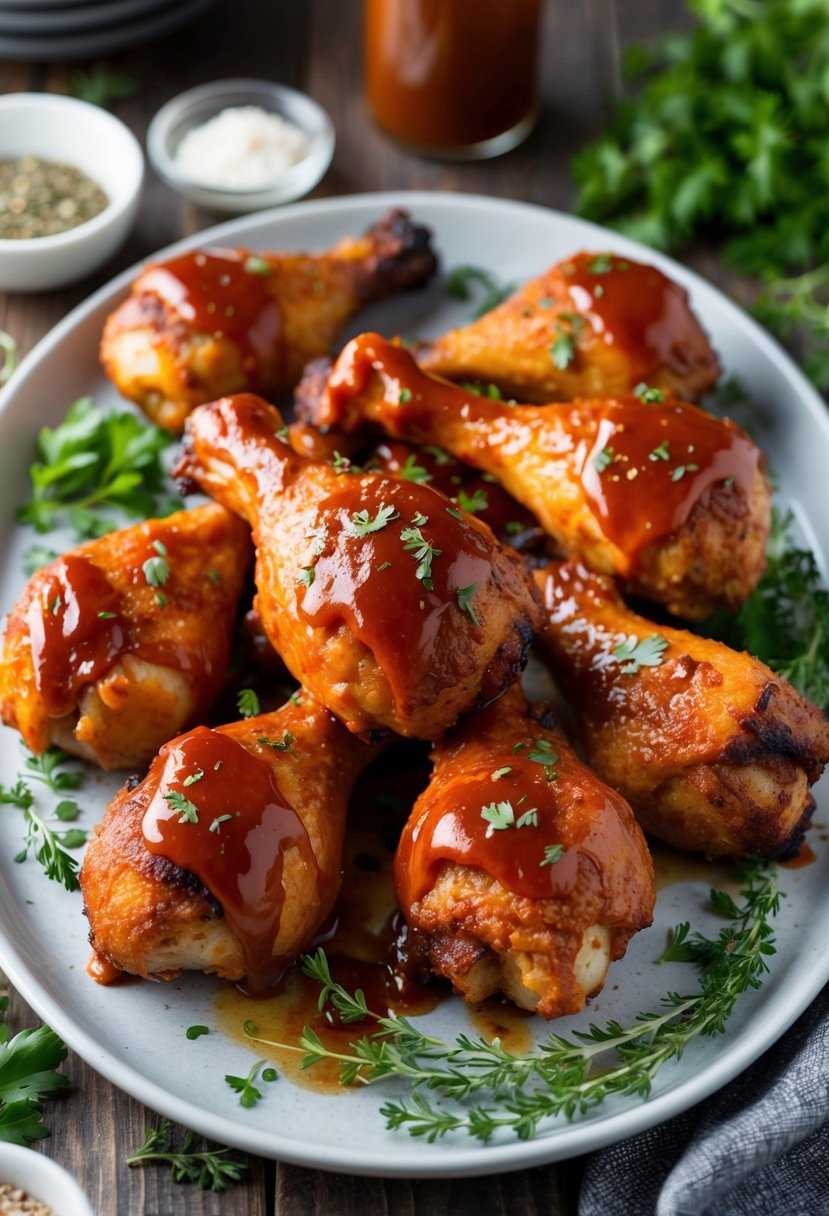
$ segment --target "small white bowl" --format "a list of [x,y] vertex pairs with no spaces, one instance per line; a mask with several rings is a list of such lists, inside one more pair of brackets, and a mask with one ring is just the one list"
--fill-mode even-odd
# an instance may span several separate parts
[[52,1159],[35,1150],[0,1142],[0,1183],[6,1183],[20,1189],[30,1196],[51,1206],[55,1216],[94,1216],[93,1210],[86,1196],[72,1176]]
[[[152,165],[164,182],[194,204],[218,212],[238,214],[260,210],[295,200],[305,195],[320,181],[331,162],[335,141],[333,124],[324,110],[306,94],[272,82],[250,79],[233,79],[214,82],[188,90],[167,102],[152,119],[147,134],[147,151]],[[182,139],[190,130],[205,123],[228,107],[257,106],[268,112],[277,114],[299,127],[309,140],[308,153],[265,188],[247,189],[219,189],[198,184],[183,174],[175,159],[176,151]]]
[[0,239],[0,291],[37,291],[56,288],[81,279],[103,264],[125,240],[135,220],[143,181],[144,159],[139,143],[125,125],[106,110],[74,98],[52,94],[17,93],[0,97],[0,160],[31,154],[46,160],[71,164],[99,184],[111,202],[98,215],[66,232],[36,238]]

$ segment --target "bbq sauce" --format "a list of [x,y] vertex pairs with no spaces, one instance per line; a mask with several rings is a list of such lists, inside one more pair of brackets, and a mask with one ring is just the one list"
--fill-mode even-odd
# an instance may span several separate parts
[[318,894],[327,876],[321,875],[303,822],[280,792],[270,766],[225,734],[201,726],[162,747],[151,771],[157,773],[156,789],[142,822],[146,849],[196,876],[220,905],[242,949],[246,968],[246,988],[254,994],[271,990],[287,964],[273,953],[285,898],[283,871],[286,854],[295,849],[315,875]]
[[[459,636],[458,654],[469,653],[468,634],[481,639],[482,625],[460,606],[459,592],[474,586],[484,592],[492,576],[491,558],[493,539],[487,528],[468,517],[457,519],[458,511],[430,487],[404,481],[365,476],[343,478],[335,491],[320,502],[310,532],[308,582],[297,584],[298,614],[315,627],[325,627],[344,619],[355,637],[372,651],[391,685],[397,711],[403,716],[425,680],[434,677],[446,684],[446,673],[434,671],[435,641],[440,632],[442,639],[441,653],[452,655],[451,634]],[[356,521],[381,521],[387,521],[369,532]]]
[[252,385],[280,383],[284,367],[284,322],[279,302],[270,285],[271,275],[267,272],[267,261],[242,249],[204,249],[183,254],[166,262],[149,266],[137,281],[136,290],[157,295],[194,329],[235,343],[242,353],[243,367]]

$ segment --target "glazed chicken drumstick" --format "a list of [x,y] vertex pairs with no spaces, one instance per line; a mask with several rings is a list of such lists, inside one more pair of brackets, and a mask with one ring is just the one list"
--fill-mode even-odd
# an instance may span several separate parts
[[53,743],[106,769],[143,767],[160,745],[208,710],[224,678],[236,609],[252,550],[248,527],[215,503],[113,532],[71,550],[34,575],[9,615],[0,670],[0,709],[5,723],[19,730],[28,749],[39,755]]
[[472,466],[495,476],[508,492],[534,514],[543,528],[569,553],[579,553],[593,570],[621,575],[630,591],[663,604],[674,613],[699,620],[719,606],[736,608],[750,592],[762,573],[770,521],[770,490],[761,452],[742,430],[672,398],[646,402],[634,396],[543,406],[502,404],[425,374],[404,349],[374,334],[365,334],[346,345],[320,393],[316,380],[306,394],[301,385],[297,397],[304,420],[350,433],[372,427],[398,439],[437,445]]
[[106,373],[124,396],[137,403],[157,425],[179,433],[192,407],[227,393],[249,389],[274,395],[295,385],[307,361],[328,352],[344,324],[362,307],[400,291],[424,284],[437,267],[427,229],[412,223],[406,212],[395,210],[367,231],[362,238],[345,238],[326,254],[284,253],[253,254],[244,249],[201,249],[146,267],[133,284],[130,296],[109,316],[102,337],[101,358]]
[[633,933],[651,923],[655,899],[652,862],[643,837],[626,802],[580,762],[550,713],[542,706],[529,707],[517,685],[495,705],[471,717],[434,748],[432,780],[417,801],[402,836],[395,859],[395,884],[398,901],[411,929],[425,938],[431,967],[468,1000],[477,1001],[500,990],[521,1007],[551,1018],[580,1011],[587,997],[601,990],[610,962],[622,956]]
[[655,268],[607,253],[582,253],[564,259],[472,324],[447,333],[418,354],[418,360],[428,371],[452,380],[495,382],[506,394],[520,400],[541,403],[625,394],[642,382],[688,400],[696,400],[715,385],[720,373],[716,356],[688,301],[687,292]]
[[313,940],[331,912],[339,890],[344,826],[351,784],[378,751],[351,735],[305,691],[298,705],[290,702],[277,711],[211,730],[201,726],[165,744],[138,788],[124,788],[113,801],[88,848],[80,878],[94,952],[92,972],[104,980],[121,970],[147,978],[171,979],[185,970],[203,970],[237,982],[243,978],[252,993],[271,990],[283,971]]
[[655,625],[628,610],[611,581],[591,573],[578,562],[553,563],[535,575],[545,603],[545,623],[541,636],[556,675],[570,698],[590,765],[628,800],[646,832],[678,848],[714,856],[732,854],[784,858],[797,852],[814,806],[809,790],[829,761],[829,724],[820,710],[759,660],[688,632]]
[[177,475],[193,479],[206,492],[247,519],[255,532],[257,608],[267,637],[295,677],[356,733],[385,727],[405,736],[435,738],[468,709],[498,697],[522,669],[538,612],[535,588],[518,555],[497,543],[489,527],[458,510],[430,486],[379,475],[354,475],[297,454],[282,435],[279,411],[256,396],[242,395],[201,406],[191,416]]

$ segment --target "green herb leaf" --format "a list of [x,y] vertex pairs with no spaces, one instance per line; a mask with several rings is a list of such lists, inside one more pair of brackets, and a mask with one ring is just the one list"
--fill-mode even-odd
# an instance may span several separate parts
[[56,1070],[67,1057],[67,1049],[61,1040],[46,1025],[34,1030],[24,1029],[6,1042],[8,1028],[0,1025],[0,1132],[0,1141],[25,1146],[50,1134],[43,1123],[43,1111],[41,1099],[65,1087],[68,1083],[67,1078]]
[[665,652],[669,645],[668,639],[657,634],[645,639],[639,639],[636,634],[631,634],[616,645],[613,651],[613,657],[622,663],[621,670],[623,674],[630,675],[636,674],[643,667],[653,667],[660,666],[664,659]]
[[265,277],[270,276],[272,272],[272,268],[269,262],[264,258],[258,255],[249,255],[245,260],[244,265],[244,269],[247,273]]
[[542,867],[555,864],[560,860],[564,853],[563,845],[558,844],[545,846],[544,856],[542,861],[538,864]]
[[182,824],[187,823],[197,824],[199,821],[199,816],[198,809],[194,803],[186,798],[180,791],[171,791],[164,794],[163,797],[173,809],[181,813],[178,822]]
[[195,1025],[192,1025],[186,1029],[186,1038],[192,1041],[209,1034],[210,1030],[208,1026],[199,1024]]
[[238,711],[242,717],[247,718],[257,716],[261,713],[261,707],[258,695],[252,688],[242,688],[237,695],[237,707]]
[[[434,546],[431,541],[425,539],[422,534],[420,525],[403,529],[400,535],[403,542],[405,551],[412,553],[418,564],[416,572],[416,578],[421,581],[427,590],[433,590],[432,571],[432,561],[441,555],[442,551]],[[416,520],[428,521],[425,517],[415,516]]]
[[452,269],[447,277],[446,288],[449,295],[461,300],[468,301],[473,297],[473,284],[479,285],[483,291],[472,317],[477,319],[496,307],[512,294],[516,288],[516,284],[502,284],[494,273],[475,265],[462,265]]
[[152,1163],[165,1163],[171,1166],[172,1179],[176,1183],[194,1183],[204,1190],[219,1192],[242,1180],[248,1168],[247,1163],[231,1156],[232,1150],[226,1147],[196,1149],[197,1140],[193,1132],[187,1131],[180,1150],[174,1150],[167,1141],[171,1131],[171,1123],[165,1119],[157,1129],[147,1125],[143,1144],[135,1153],[126,1158],[126,1164],[131,1167]]
[[456,592],[457,596],[458,606],[467,613],[475,626],[479,627],[481,623],[473,606],[473,599],[478,589],[479,584],[475,583],[463,588],[458,588]]
[[372,520],[367,510],[355,512],[351,518],[352,526],[357,537],[363,538],[369,534],[383,529],[393,520],[399,518],[399,512],[391,505],[381,505],[376,515]]

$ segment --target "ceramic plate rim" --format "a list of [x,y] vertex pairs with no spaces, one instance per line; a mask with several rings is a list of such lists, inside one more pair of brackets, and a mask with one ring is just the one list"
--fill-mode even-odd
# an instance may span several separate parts
[[[101,1048],[87,1028],[76,1023],[37,979],[13,943],[0,934],[0,965],[25,1000],[80,1056],[115,1085],[162,1114],[232,1146],[265,1156],[312,1168],[383,1177],[465,1177],[511,1171],[560,1160],[608,1145],[662,1122],[688,1108],[723,1086],[768,1049],[809,1005],[829,977],[829,957],[798,984],[795,1002],[774,990],[759,1028],[752,1025],[735,1041],[717,1040],[726,1045],[699,1072],[635,1107],[607,1115],[595,1110],[587,1123],[569,1125],[537,1139],[489,1146],[423,1145],[422,1161],[386,1153],[381,1161],[376,1151],[348,1152],[347,1160],[335,1144],[298,1148],[295,1141],[280,1142],[279,1135],[261,1131],[177,1097],[112,1052]],[[367,207],[378,214],[392,206],[405,206],[417,217],[419,208],[494,209],[504,221],[527,212],[544,215],[553,225],[562,225],[572,233],[574,250],[580,246],[611,247],[656,264],[687,287],[715,293],[720,307],[789,381],[801,407],[808,409],[829,440],[829,415],[821,398],[780,345],[742,310],[700,276],[651,249],[600,226],[535,204],[478,195],[419,191],[385,191],[303,202],[231,220],[167,246],[152,257],[165,257],[206,243],[243,242],[251,231],[308,215],[337,216],[363,224]],[[144,259],[92,293],[38,342],[0,393],[0,421],[8,404],[22,392],[30,375],[94,310],[121,299]]]

